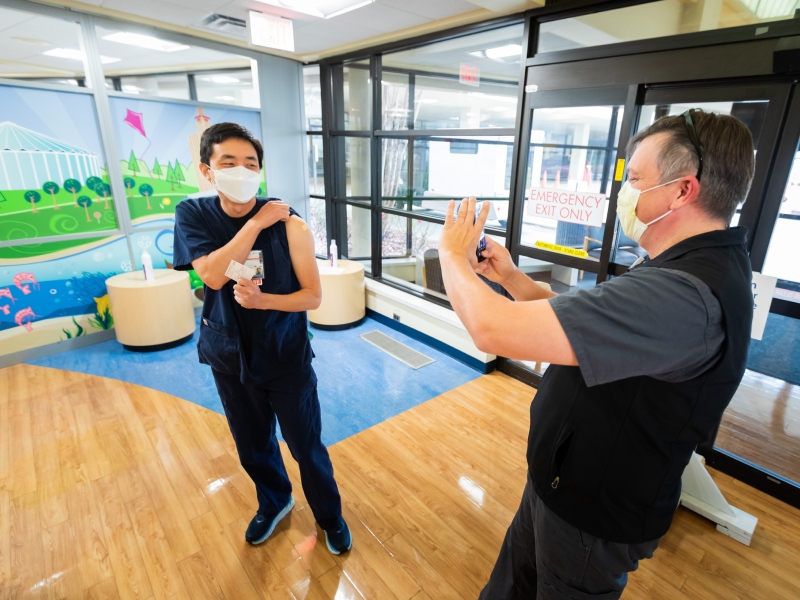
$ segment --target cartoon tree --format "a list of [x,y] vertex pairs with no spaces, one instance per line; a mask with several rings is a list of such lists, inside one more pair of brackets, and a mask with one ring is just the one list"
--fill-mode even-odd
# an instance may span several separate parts
[[154,164],[152,170],[152,174],[153,174],[158,178],[163,175],[163,171],[159,162],[157,158],[154,160]]
[[134,188],[136,184],[135,180],[134,179],[129,177],[125,177],[123,181],[126,188],[126,194],[129,198],[130,196],[130,190]]
[[56,199],[55,195],[61,190],[56,182],[49,181],[44,183],[42,187],[43,191],[51,195],[55,211],[59,209]]
[[147,209],[150,210],[151,208],[149,197],[153,194],[153,189],[151,185],[147,184],[141,184],[138,189],[140,194],[146,197],[147,203]]
[[102,183],[102,179],[96,176],[90,176],[86,181],[86,187],[91,190],[95,192],[95,189],[98,184]]
[[95,186],[94,190],[98,197],[102,196],[105,204],[105,208],[107,211],[109,207],[108,202],[111,191],[110,186],[106,183],[101,181],[100,183]]
[[175,189],[174,185],[177,179],[174,168],[171,163],[168,163],[167,175],[165,180],[171,184],[171,191]]
[[180,164],[178,160],[176,160],[174,168],[176,179],[178,183],[179,188],[182,187],[181,182],[186,180],[182,169]]
[[77,204],[85,209],[86,214],[87,222],[91,223],[91,220],[88,209],[92,204],[92,200],[87,196],[80,196],[77,200]]
[[24,195],[25,200],[31,203],[33,213],[37,213],[36,206],[35,208],[36,203],[41,200],[41,195],[36,191],[32,190],[30,191],[26,191]]
[[134,174],[134,178],[138,174],[139,170],[138,160],[137,160],[132,149],[129,159],[128,164],[128,170]]
[[77,207],[77,193],[82,190],[82,184],[76,179],[69,178],[64,183],[64,189],[72,193],[75,201]]

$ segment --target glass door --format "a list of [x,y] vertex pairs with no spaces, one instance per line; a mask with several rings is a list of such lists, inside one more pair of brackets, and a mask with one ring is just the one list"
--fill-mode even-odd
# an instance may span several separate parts
[[[520,268],[530,277],[560,293],[580,288],[589,288],[604,280],[608,269],[610,241],[613,237],[615,219],[608,220],[609,200],[623,173],[617,167],[618,151],[629,87],[610,87],[572,91],[548,91],[526,94],[519,164],[525,166],[518,175],[516,228],[511,234],[513,254],[517,256]],[[513,361],[514,365],[542,374],[547,364]]]
[[[740,386],[724,415],[716,436],[701,448],[709,464],[722,468],[727,472],[758,487],[782,487],[781,496],[800,482],[800,329],[800,319],[771,313],[762,341],[751,340],[747,370]],[[697,87],[652,87],[645,92],[636,128],[639,132],[661,116],[680,114],[691,107],[736,116],[748,126],[753,136],[756,150],[756,174],[748,197],[731,224],[748,227],[751,246],[757,229],[763,228],[764,211],[771,180],[781,176],[775,169],[775,159],[779,149],[776,143],[784,126],[783,116],[791,91],[791,84]],[[789,153],[795,157],[788,183],[783,188],[781,208],[772,233],[764,271],[781,279],[780,290],[800,291],[800,273],[797,269],[797,242],[800,230],[800,169],[796,143]],[[754,260],[754,271],[760,270],[760,265]]]

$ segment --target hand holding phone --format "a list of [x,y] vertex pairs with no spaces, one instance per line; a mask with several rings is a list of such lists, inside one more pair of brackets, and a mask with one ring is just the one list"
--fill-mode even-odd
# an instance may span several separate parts
[[478,262],[482,262],[486,260],[486,259],[482,254],[483,251],[486,250],[486,236],[481,236],[476,252]]

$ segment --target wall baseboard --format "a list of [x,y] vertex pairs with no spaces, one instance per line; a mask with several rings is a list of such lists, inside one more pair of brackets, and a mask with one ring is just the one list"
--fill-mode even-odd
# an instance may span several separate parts
[[484,374],[492,373],[495,369],[496,361],[483,362],[440,341],[426,334],[383,315],[371,309],[367,309],[367,316],[386,326],[425,344],[443,353]]
[[475,345],[466,329],[454,311],[375,280],[366,279],[366,305],[369,316],[393,328],[438,350],[483,373],[488,373],[495,369],[496,356],[482,352]]
[[[0,368],[11,366],[17,364],[24,363],[68,351],[73,350],[116,339],[115,329],[111,329],[102,331],[88,335],[75,338],[4,355],[0,355]],[[202,310],[202,305],[194,308],[195,317],[201,316]]]
[[24,363],[68,351],[73,350],[116,339],[116,335],[114,329],[110,329],[66,340],[0,356],[0,368],[11,366],[17,364]]

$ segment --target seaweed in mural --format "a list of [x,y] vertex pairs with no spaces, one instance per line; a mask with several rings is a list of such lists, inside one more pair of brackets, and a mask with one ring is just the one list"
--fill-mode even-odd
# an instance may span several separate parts
[[61,329],[67,337],[63,339],[70,339],[78,337],[85,334],[85,329],[81,325],[77,323],[73,315],[72,321],[76,327],[76,332],[74,333],[66,329]]
[[106,289],[105,281],[116,273],[88,272],[84,271],[82,276],[71,277],[68,284],[78,297],[87,298],[99,298],[107,294]]

